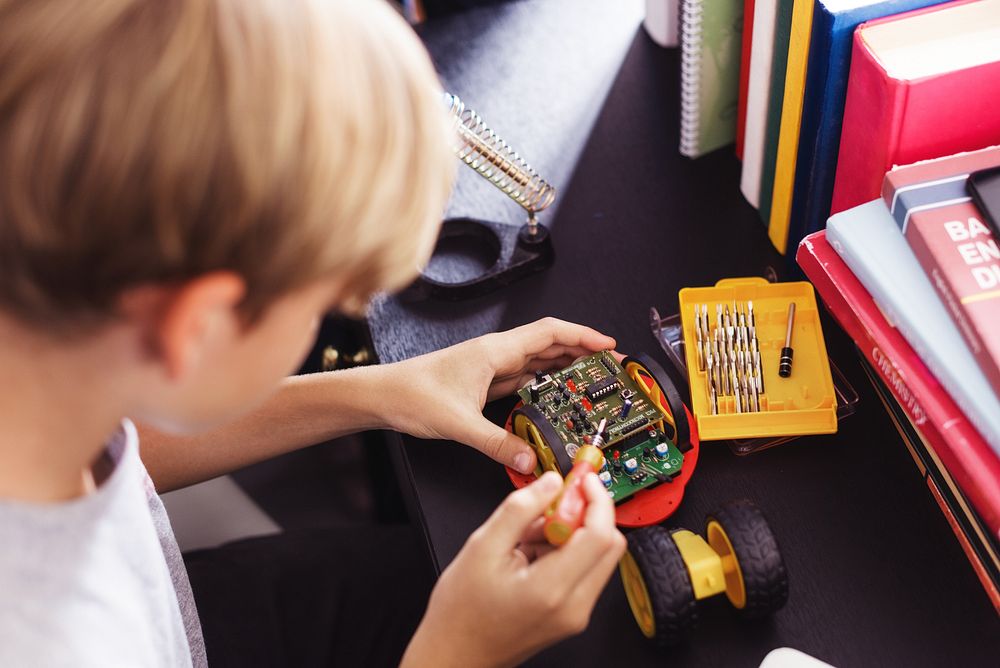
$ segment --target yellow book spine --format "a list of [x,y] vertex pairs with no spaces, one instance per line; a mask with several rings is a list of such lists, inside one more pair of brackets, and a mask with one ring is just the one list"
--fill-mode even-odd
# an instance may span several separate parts
[[814,4],[813,0],[796,0],[793,5],[784,91],[774,178],[771,214],[769,222],[769,236],[773,245],[782,254],[786,253],[802,110]]

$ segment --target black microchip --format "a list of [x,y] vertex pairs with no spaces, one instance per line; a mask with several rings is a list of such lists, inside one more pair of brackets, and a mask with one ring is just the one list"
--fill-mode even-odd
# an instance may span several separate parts
[[621,386],[617,378],[613,376],[598,381],[589,385],[584,392],[592,402],[598,399],[614,392]]
[[[613,432],[613,436],[628,434],[641,427],[645,426],[649,421],[647,417],[643,416],[638,416],[628,420],[627,422],[617,424],[609,431]],[[649,437],[643,432],[637,436],[639,436],[641,441]]]
[[646,431],[641,431],[633,434],[616,446],[617,447],[623,450],[628,450],[637,445],[650,439]]

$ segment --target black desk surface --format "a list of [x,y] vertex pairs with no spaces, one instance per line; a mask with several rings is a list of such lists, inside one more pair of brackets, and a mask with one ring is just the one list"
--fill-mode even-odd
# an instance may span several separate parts
[[[448,89],[463,98],[560,191],[555,209],[544,217],[553,230],[557,257],[554,267],[486,298],[458,304],[383,302],[374,308],[368,321],[378,357],[384,362],[400,360],[487,332],[505,329],[548,315],[585,323],[616,337],[622,352],[646,351],[668,366],[648,328],[648,307],[674,313],[680,287],[712,284],[723,276],[762,275],[767,266],[781,266],[756,215],[739,195],[739,164],[728,148],[693,162],[678,155],[678,51],[658,48],[640,28],[641,2],[627,1],[540,0],[492,6],[428,24],[421,31]],[[834,437],[809,438],[740,459],[721,444],[705,444],[682,506],[667,524],[701,530],[705,513],[732,497],[749,496],[767,513],[781,544],[790,575],[790,602],[771,621],[749,624],[736,619],[722,599],[703,603],[700,629],[686,646],[665,652],[649,647],[634,625],[617,575],[611,580],[584,634],[548,650],[532,662],[537,665],[591,665],[756,666],[773,647],[792,646],[839,666],[997,665],[1000,654],[1000,624],[951,531],[859,367],[849,341],[827,321],[829,351],[862,396],[858,410]],[[444,567],[511,488],[502,468],[470,449],[452,444],[404,439],[403,468],[438,567]],[[449,212],[519,224],[524,216],[517,206],[464,167]],[[499,423],[513,403],[505,400],[487,407],[487,414]]]

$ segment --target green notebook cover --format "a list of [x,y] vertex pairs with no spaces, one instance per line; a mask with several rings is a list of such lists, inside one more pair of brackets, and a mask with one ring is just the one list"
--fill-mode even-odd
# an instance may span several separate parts
[[793,0],[777,0],[774,40],[770,87],[768,98],[763,157],[761,169],[761,185],[758,211],[765,226],[769,226],[778,144],[780,132],[781,113],[783,105],[785,81],[793,4]]
[[743,19],[743,0],[682,0],[680,11],[681,55],[681,115],[680,152],[685,156],[694,158],[735,141]]

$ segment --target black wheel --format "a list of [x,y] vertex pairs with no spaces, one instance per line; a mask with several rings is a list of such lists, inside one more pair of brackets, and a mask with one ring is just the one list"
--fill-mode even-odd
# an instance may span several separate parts
[[686,638],[696,625],[697,619],[696,600],[686,565],[675,542],[667,530],[658,526],[651,526],[628,533],[628,548],[620,563],[619,570],[630,607],[642,633],[662,646],[676,644]]
[[[628,375],[637,381],[655,407],[663,410],[662,403],[665,403],[669,412],[669,418],[662,421],[661,430],[665,432],[683,454],[692,448],[690,441],[690,428],[681,396],[667,374],[657,362],[643,352],[623,359],[622,365]],[[649,387],[642,378],[653,380],[653,386]]]
[[535,472],[539,477],[544,471],[553,470],[564,476],[572,469],[573,462],[556,430],[549,422],[538,408],[530,405],[525,405],[518,408],[513,412],[511,422],[513,432],[528,443],[536,452],[538,464]]
[[788,597],[788,576],[775,536],[761,511],[749,500],[743,499],[731,502],[706,519],[706,534],[709,544],[722,558],[726,581],[726,594],[730,601],[744,617],[754,619],[769,616],[785,605]]

